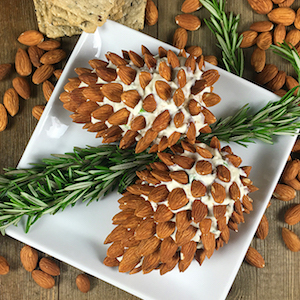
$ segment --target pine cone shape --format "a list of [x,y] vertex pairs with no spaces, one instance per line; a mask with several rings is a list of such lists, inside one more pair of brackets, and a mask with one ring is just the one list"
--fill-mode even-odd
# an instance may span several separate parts
[[135,152],[140,153],[152,145],[151,152],[161,151],[176,144],[180,138],[186,137],[190,143],[194,143],[197,136],[202,132],[206,133],[211,131],[209,125],[217,120],[208,108],[220,102],[221,98],[213,92],[213,84],[220,78],[217,70],[204,70],[204,61],[203,56],[198,57],[190,56],[186,58],[178,56],[171,50],[167,51],[160,47],[156,56],[152,55],[146,47],[142,46],[142,56],[132,51],[123,51],[123,57],[111,52],[106,53],[107,61],[95,59],[89,61],[90,66],[94,69],[82,68],[75,68],[78,77],[68,79],[70,80],[64,87],[65,92],[61,94],[60,99],[64,104],[64,108],[72,112],[73,122],[84,124],[83,128],[91,132],[96,132],[96,137],[103,137],[102,143],[110,143],[119,141],[120,148],[125,149],[136,143]]
[[238,232],[238,224],[244,223],[244,214],[252,212],[252,199],[247,195],[257,189],[248,177],[251,167],[247,166],[241,167],[241,158],[233,154],[231,149],[228,145],[220,149],[220,144],[217,138],[213,138],[209,147],[203,143],[190,144],[186,140],[171,148],[173,153],[162,152],[158,154],[160,160],[149,165],[147,169],[137,172],[138,179],[135,184],[131,185],[119,200],[121,212],[117,213],[113,218],[113,224],[117,225],[113,231],[108,235],[104,243],[107,244],[112,243],[108,249],[104,264],[111,267],[118,266],[119,272],[128,272],[132,274],[142,271],[148,273],[155,269],[159,269],[161,275],[170,271],[178,264],[180,272],[184,272],[195,258],[201,265],[205,258],[210,258],[214,252],[228,242],[231,229]]

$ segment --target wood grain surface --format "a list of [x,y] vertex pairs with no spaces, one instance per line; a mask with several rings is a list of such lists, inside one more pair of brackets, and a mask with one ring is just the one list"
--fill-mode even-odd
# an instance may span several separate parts
[[[270,227],[268,236],[264,241],[254,238],[252,244],[263,256],[266,262],[266,267],[260,270],[243,262],[226,300],[240,299],[247,300],[293,300],[300,299],[300,253],[293,253],[286,248],[281,237],[281,228],[285,226],[283,219],[284,211],[294,203],[299,203],[299,194],[295,199],[287,203],[272,199],[272,204],[266,213]],[[75,277],[82,272],[62,262],[57,261],[61,269],[61,275],[57,277],[55,287],[49,290],[42,289],[31,279],[31,274],[24,269],[21,264],[19,254],[23,244],[7,236],[0,236],[0,254],[6,258],[10,265],[10,272],[6,275],[0,275],[0,300],[38,300],[78,300],[89,299],[132,300],[137,298],[111,285],[90,276],[91,284],[91,290],[85,295],[76,288]],[[20,99],[20,111],[14,118],[10,117],[7,129],[0,133],[0,169],[16,166],[38,121],[32,117],[31,110],[36,105],[45,104],[41,86],[32,85],[32,95],[29,100]],[[32,0],[1,0],[0,7],[0,63],[13,63],[15,54],[19,47],[25,48],[16,41],[19,34],[26,30],[37,29],[37,25]],[[180,8],[183,0],[153,0],[159,9],[159,19],[157,24],[151,27],[146,26],[142,31],[165,42],[172,43],[173,35],[177,27],[173,18],[180,13]],[[188,45],[197,45],[201,46],[205,55],[215,55],[220,57],[220,53],[215,44],[215,39],[203,22],[201,28],[194,32],[189,32]],[[227,10],[241,15],[240,32],[248,29],[251,23],[260,20],[266,20],[266,16],[259,15],[253,12],[246,0],[230,1],[225,5]],[[267,55],[267,61],[275,64],[290,75],[294,75],[290,65],[268,50]],[[250,65],[250,58],[253,48],[245,50],[246,63],[244,77],[250,80],[254,80],[254,72]],[[14,71],[8,78],[0,82],[0,103],[5,91],[12,86],[11,81],[16,75]],[[70,53],[79,37],[61,38],[63,49]],[[202,19],[209,16],[208,12],[203,8],[194,13]],[[290,227],[300,236],[300,224]],[[295,0],[292,8],[299,8],[300,1]],[[40,258],[47,255],[39,252]]]

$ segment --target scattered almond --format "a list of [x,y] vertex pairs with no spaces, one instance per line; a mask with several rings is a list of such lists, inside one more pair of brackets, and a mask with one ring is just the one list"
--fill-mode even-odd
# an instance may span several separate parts
[[240,48],[247,48],[253,46],[256,42],[256,41],[258,34],[256,31],[250,30],[248,30],[241,33],[241,34],[243,38],[241,44],[240,43]]
[[7,111],[12,117],[16,115],[19,110],[19,96],[17,92],[16,92],[14,88],[9,88],[4,94],[3,99],[3,103]]
[[54,85],[48,80],[47,80],[43,82],[42,87],[43,93],[46,100],[48,102],[51,96],[54,89]]
[[81,292],[86,293],[90,290],[90,282],[89,277],[85,274],[79,274],[76,278],[76,284],[78,288]]
[[300,240],[298,236],[292,231],[286,228],[282,228],[282,236],[285,244],[291,251],[296,252],[300,251]]
[[259,34],[256,40],[256,43],[259,48],[263,50],[267,50],[270,46],[272,43],[272,33],[270,32],[263,32]]
[[32,78],[32,82],[35,84],[39,84],[44,82],[46,80],[50,78],[53,73],[54,69],[53,65],[45,64],[36,69],[36,70],[33,74]]
[[6,64],[0,64],[0,81],[2,80],[10,73],[12,65],[8,63]]
[[251,58],[251,64],[254,69],[257,73],[261,72],[264,68],[266,63],[266,54],[265,50],[259,49],[261,48],[256,48],[253,52]]
[[250,30],[256,31],[259,32],[267,32],[272,30],[274,26],[274,24],[272,22],[268,21],[257,21],[259,22],[255,22],[250,25]]
[[20,256],[21,262],[26,271],[31,272],[36,268],[38,261],[38,252],[33,248],[27,245],[24,245],[20,252]]
[[28,49],[28,54],[31,62],[33,66],[37,68],[41,66],[43,64],[40,61],[40,59],[44,53],[44,50],[41,49],[36,46],[30,46]]
[[45,108],[45,106],[43,105],[37,105],[32,108],[32,113],[33,117],[37,119],[38,120],[40,119],[43,112]]
[[265,14],[269,13],[272,9],[273,8],[273,4],[271,0],[247,0],[253,10],[259,14]]
[[273,193],[273,196],[279,200],[284,201],[289,201],[295,198],[296,194],[296,190],[291,187],[285,184],[278,183]]
[[257,250],[250,246],[248,249],[248,250],[245,257],[246,262],[253,266],[257,267],[258,268],[264,268],[265,266],[265,262],[262,256]]
[[9,272],[10,268],[10,267],[6,259],[2,256],[0,256],[0,275],[5,275]]
[[29,46],[34,46],[40,43],[44,40],[44,38],[43,34],[36,30],[29,30],[24,32],[18,37],[18,41],[22,44]]
[[31,74],[32,70],[32,66],[31,62],[27,53],[24,49],[19,48],[17,51],[15,58],[15,66],[17,73],[21,76],[27,76]]
[[38,44],[37,47],[41,49],[46,51],[50,51],[58,48],[62,45],[61,44],[58,40],[49,39],[49,40],[44,41]]
[[57,276],[60,275],[60,269],[58,265],[51,259],[47,257],[43,257],[39,262],[39,266],[41,270],[48,274],[53,276]]
[[288,7],[281,7],[273,9],[268,15],[267,15],[270,21],[276,24],[282,24],[286,26],[292,25],[294,23],[296,16],[296,14],[294,10]]
[[293,225],[297,224],[300,220],[300,203],[289,208],[286,212],[284,216],[284,220],[287,224],[292,225]]
[[263,240],[267,237],[269,229],[269,225],[268,220],[265,214],[264,214],[258,227],[256,233],[256,237]]
[[185,0],[182,5],[181,7],[181,11],[184,13],[191,13],[197,11],[202,5],[200,1],[198,0]]
[[60,49],[55,49],[50,51],[49,51],[44,54],[43,55],[40,59],[40,61],[42,64],[49,65],[55,64],[59,62],[65,58],[66,58],[66,53],[64,50]]
[[26,78],[22,77],[16,77],[12,80],[12,84],[14,88],[19,95],[21,97],[26,100],[29,99],[30,95],[31,95],[29,82],[28,81]]
[[5,106],[1,103],[0,104],[0,132],[5,130],[7,126],[8,122],[8,118],[7,113]]
[[152,0],[147,0],[145,12],[145,20],[147,25],[152,26],[156,24],[158,20],[158,10],[155,4]]
[[200,20],[197,16],[189,14],[180,14],[175,17],[175,21],[177,25],[187,30],[194,31],[198,29],[201,25],[201,21]]
[[39,270],[33,270],[31,274],[32,274],[32,277],[37,284],[41,287],[45,289],[50,289],[55,286],[55,281],[53,277],[52,276],[48,274],[43,271]]
[[186,29],[179,27],[181,28],[177,28],[174,34],[173,39],[173,46],[177,48],[181,49],[185,48],[186,44],[187,44],[188,36]]

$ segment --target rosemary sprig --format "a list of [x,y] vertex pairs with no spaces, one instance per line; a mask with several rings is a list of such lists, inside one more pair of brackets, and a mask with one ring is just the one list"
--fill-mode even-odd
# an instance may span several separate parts
[[276,45],[271,45],[270,48],[274,50],[272,51],[286,60],[290,62],[296,73],[298,78],[298,82],[300,82],[300,57],[298,51],[294,48],[296,47],[289,45],[287,42],[283,41],[285,42],[279,44],[278,46]]
[[237,29],[240,19],[240,15],[234,16],[232,11],[227,17],[225,10],[225,1],[221,0],[201,0],[202,5],[209,11],[211,15],[209,19],[204,19],[206,24],[212,33],[216,36],[217,42],[217,46],[221,49],[222,57],[222,61],[227,71],[234,73],[241,77],[243,76],[244,66],[244,59],[243,50],[239,47],[242,41],[242,36],[238,36]]
[[5,175],[0,175],[0,231],[4,234],[7,227],[11,225],[17,225],[23,216],[28,216],[25,231],[28,232],[31,226],[41,217],[46,214],[54,214],[70,205],[73,206],[76,202],[80,200],[88,204],[100,198],[110,192],[116,189],[121,192],[129,185],[136,180],[136,171],[144,169],[146,165],[152,162],[156,159],[156,154],[149,154],[145,153],[135,154],[133,149],[120,150],[117,145],[102,145],[98,147],[89,147],[84,149],[74,148],[74,152],[61,155],[53,155],[53,158],[44,159],[41,163],[36,164],[30,169],[6,169]]
[[208,134],[200,134],[199,139],[205,142],[209,140],[214,136],[217,136],[219,140],[230,142],[235,142],[246,147],[246,143],[254,143],[256,138],[257,139],[269,144],[273,144],[273,135],[296,135],[300,126],[300,121],[297,120],[300,116],[300,98],[292,95],[297,87],[295,87],[279,100],[274,102],[270,102],[256,113],[253,115],[248,114],[249,105],[247,104],[237,111],[235,115],[220,119],[212,125],[212,133]]

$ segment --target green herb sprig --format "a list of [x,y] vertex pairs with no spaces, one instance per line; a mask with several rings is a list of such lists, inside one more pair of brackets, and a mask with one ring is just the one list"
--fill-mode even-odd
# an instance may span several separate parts
[[300,59],[298,51],[294,47],[290,45],[286,42],[284,41],[283,43],[279,43],[279,45],[271,45],[270,48],[274,50],[272,51],[286,60],[290,62],[296,73],[298,78],[298,82],[300,82]]
[[53,158],[44,159],[41,163],[35,164],[29,169],[6,169],[5,175],[0,175],[0,231],[4,234],[7,227],[11,225],[17,225],[23,216],[28,216],[25,231],[28,232],[31,226],[41,217],[46,214],[55,214],[56,212],[64,210],[67,206],[73,206],[76,202],[80,200],[88,204],[100,198],[110,192],[116,189],[121,192],[129,185],[136,180],[136,171],[144,169],[150,163],[156,159],[156,154],[141,153],[136,155],[133,149],[120,150],[117,145],[102,145],[98,147],[74,148],[74,152],[61,155],[53,155]]
[[216,36],[217,42],[217,46],[221,49],[222,57],[222,61],[227,71],[235,74],[241,77],[243,76],[244,66],[244,57],[243,50],[239,47],[242,41],[242,36],[238,36],[237,29],[240,19],[240,15],[233,16],[235,15],[231,11],[227,17],[225,10],[225,1],[221,0],[201,0],[201,4],[209,11],[211,15],[209,19],[204,19],[204,21],[212,33]]
[[300,116],[300,98],[292,95],[297,87],[295,87],[279,100],[274,102],[270,102],[256,113],[252,115],[248,113],[249,107],[248,103],[244,106],[233,115],[219,120],[211,126],[213,132],[209,134],[202,134],[199,136],[199,140],[206,141],[210,140],[213,136],[217,136],[219,140],[230,142],[235,142],[246,147],[246,143],[254,143],[256,139],[272,145],[274,135],[293,135],[297,134],[300,127],[300,122],[298,119]]

